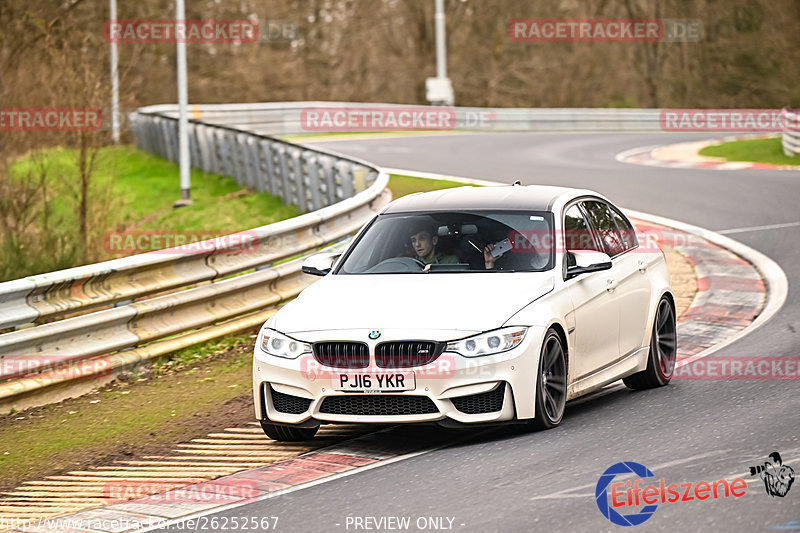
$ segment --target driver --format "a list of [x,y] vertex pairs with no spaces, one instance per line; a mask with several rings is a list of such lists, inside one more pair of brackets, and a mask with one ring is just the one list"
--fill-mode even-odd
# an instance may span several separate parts
[[410,241],[415,253],[417,254],[417,258],[429,268],[429,264],[455,264],[459,263],[458,257],[454,255],[436,251],[436,246],[438,242],[438,233],[434,225],[424,224],[420,224],[413,229],[410,237]]

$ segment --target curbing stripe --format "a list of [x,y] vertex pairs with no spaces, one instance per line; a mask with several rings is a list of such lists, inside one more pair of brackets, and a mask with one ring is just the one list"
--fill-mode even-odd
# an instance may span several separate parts
[[774,261],[766,255],[735,240],[710,230],[664,217],[646,214],[631,210],[625,210],[638,218],[647,217],[651,222],[671,227],[680,231],[697,236],[728,251],[749,263],[757,270],[766,287],[766,300],[763,307],[758,315],[749,325],[727,338],[703,350],[692,357],[679,363],[681,366],[710,355],[740,339],[762,326],[778,312],[785,302],[788,294],[788,280],[782,268]]
[[[771,135],[741,135],[739,136],[730,136],[715,140],[684,142],[667,145],[655,145],[639,147],[626,150],[617,154],[615,158],[618,162],[670,168],[695,168],[715,170],[741,170],[745,169],[795,171],[800,170],[800,165],[780,165],[741,161],[728,161],[723,158],[699,155],[699,150],[705,147],[725,142],[771,137]],[[670,150],[695,152],[687,159],[672,159],[667,156],[660,156],[657,152],[669,152]]]
[[[30,519],[37,523],[40,519],[50,519],[89,509],[93,516],[99,511],[104,512],[114,495],[109,490],[123,493],[127,486],[133,494],[141,485],[148,492],[156,488],[180,487],[215,488],[215,494],[231,490],[231,486],[240,486],[240,491],[252,490],[253,484],[272,490],[287,488],[289,484],[244,478],[226,485],[219,480],[238,472],[252,472],[268,464],[293,460],[299,455],[334,442],[364,432],[363,428],[355,426],[340,426],[321,429],[319,441],[312,445],[275,445],[274,441],[266,438],[257,423],[250,423],[247,427],[227,428],[216,438],[210,437],[191,441],[187,446],[212,446],[214,450],[175,448],[172,456],[149,456],[149,461],[120,461],[108,466],[100,466],[86,471],[71,471],[64,475],[50,476],[43,480],[25,482],[12,490],[3,493],[0,498],[0,522],[11,523],[11,519]],[[296,472],[311,467],[322,475],[326,475],[364,464],[364,462],[338,461],[332,456],[321,455],[313,459],[285,463],[289,468],[282,468],[278,477],[289,478],[296,477]],[[178,506],[184,513],[209,508],[208,502],[184,502]],[[246,449],[231,443],[243,442]],[[220,444],[191,444],[196,442]],[[232,501],[229,496],[224,502]]]

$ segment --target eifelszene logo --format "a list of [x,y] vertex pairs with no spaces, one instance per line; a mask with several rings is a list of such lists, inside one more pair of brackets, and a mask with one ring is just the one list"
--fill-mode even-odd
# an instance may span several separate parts
[[[646,522],[655,512],[660,504],[724,498],[740,498],[746,494],[747,483],[743,478],[737,478],[730,482],[724,479],[709,482],[703,481],[698,482],[668,483],[663,477],[654,484],[643,487],[643,479],[656,476],[648,468],[636,462],[627,461],[614,464],[603,472],[596,485],[595,498],[600,512],[612,523],[622,526],[633,526]],[[634,474],[639,479],[613,482],[616,477]],[[627,510],[634,511],[623,514]]]
[[764,482],[767,494],[773,497],[777,496],[782,497],[786,496],[795,478],[793,468],[784,464],[778,451],[772,453],[768,456],[769,461],[757,466],[750,466],[750,476],[759,476]]

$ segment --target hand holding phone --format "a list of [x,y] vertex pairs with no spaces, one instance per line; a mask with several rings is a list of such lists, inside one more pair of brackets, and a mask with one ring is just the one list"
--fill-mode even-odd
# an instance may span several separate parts
[[508,251],[512,249],[511,243],[509,238],[506,239],[494,244],[490,252],[493,258],[496,258]]

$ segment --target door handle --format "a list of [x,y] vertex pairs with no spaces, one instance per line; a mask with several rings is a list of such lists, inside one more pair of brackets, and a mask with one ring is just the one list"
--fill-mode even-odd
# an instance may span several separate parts
[[638,268],[639,272],[644,273],[645,273],[648,267],[646,260],[642,259],[641,258],[638,262]]
[[617,287],[617,281],[614,279],[608,279],[607,281],[607,285],[606,290],[609,292],[613,292]]

